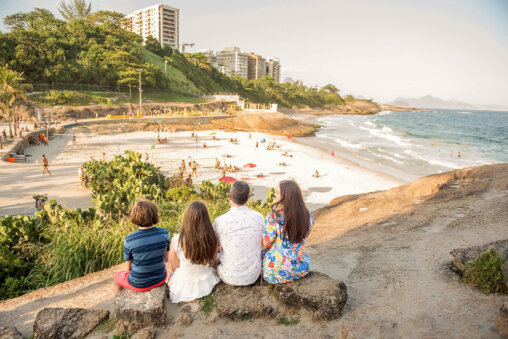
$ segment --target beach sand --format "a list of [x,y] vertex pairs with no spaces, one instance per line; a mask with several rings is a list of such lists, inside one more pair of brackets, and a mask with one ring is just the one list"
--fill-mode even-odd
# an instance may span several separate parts
[[[11,214],[32,214],[35,210],[31,194],[46,193],[49,199],[54,199],[68,208],[88,208],[91,204],[90,190],[79,188],[78,170],[81,164],[93,157],[97,160],[101,160],[104,151],[108,160],[129,150],[142,153],[144,160],[145,152],[149,154],[151,162],[160,167],[164,174],[169,175],[176,174],[182,159],[187,163],[187,176],[190,172],[188,162],[195,160],[198,164],[198,178],[192,178],[196,187],[205,179],[217,184],[221,171],[214,168],[216,159],[238,167],[240,171],[226,174],[238,180],[244,180],[254,187],[254,199],[264,199],[270,187],[275,187],[280,180],[293,179],[299,183],[308,207],[312,210],[326,205],[335,197],[391,188],[405,183],[405,181],[385,173],[374,171],[357,166],[351,161],[332,156],[324,151],[282,136],[275,136],[259,133],[251,133],[251,139],[248,132],[201,131],[196,133],[197,137],[192,138],[189,131],[170,133],[164,131],[160,137],[169,139],[167,144],[156,145],[157,132],[134,132],[122,134],[93,134],[87,129],[75,128],[68,130],[66,134],[55,136],[48,146],[39,146],[28,148],[24,153],[32,155],[26,164],[1,164],[0,169],[0,215]],[[43,153],[47,156],[53,176],[41,175],[40,159]],[[274,141],[281,147],[275,150],[266,150],[267,144]],[[257,166],[253,168],[243,168],[246,163],[253,163]],[[72,135],[77,136],[77,145],[72,145]],[[238,144],[230,144],[230,138],[238,139]],[[312,176],[316,170],[321,174],[317,179]],[[282,156],[287,151],[292,157]],[[285,161],[288,166],[278,166]],[[259,141],[259,149],[254,146]],[[207,148],[203,148],[203,143],[207,143]],[[214,134],[217,140],[212,139]]]

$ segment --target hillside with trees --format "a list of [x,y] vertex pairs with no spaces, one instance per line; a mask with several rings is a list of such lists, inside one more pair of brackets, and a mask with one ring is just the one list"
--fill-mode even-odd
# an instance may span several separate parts
[[143,88],[179,94],[185,96],[193,97],[197,95],[221,92],[238,93],[248,101],[259,103],[276,103],[285,107],[321,107],[340,106],[346,104],[336,87],[330,84],[321,88],[305,86],[301,81],[279,84],[270,77],[254,80],[228,77],[213,67],[202,53],[182,53],[169,47],[161,47],[157,40],[150,38],[143,44],[141,37],[122,28],[123,14],[111,11],[93,11],[87,2],[76,0],[68,4],[62,2],[59,10],[65,20],[58,19],[55,15],[46,9],[36,8],[29,12],[9,15],[4,18],[4,23],[9,29],[9,33],[0,33],[0,64],[22,74],[26,83],[35,84],[91,84],[113,88],[120,91],[138,90],[139,69],[141,72]]

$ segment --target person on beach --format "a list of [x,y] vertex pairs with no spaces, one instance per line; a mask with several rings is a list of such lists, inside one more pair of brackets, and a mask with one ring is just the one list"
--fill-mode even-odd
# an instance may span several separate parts
[[461,152],[459,152],[461,151],[457,152],[457,158],[460,159],[461,157]]
[[454,157],[453,156],[453,151],[454,150],[450,151],[450,158]]
[[170,252],[170,258],[172,273],[169,281],[170,295],[170,299],[173,303],[188,302],[205,296],[211,293],[216,284],[220,281],[213,267],[216,259],[219,246],[216,234],[213,229],[212,225],[206,205],[200,201],[195,201],[189,205],[184,215],[180,233],[174,235]]
[[215,164],[215,168],[218,169],[222,168],[221,167],[221,164],[219,160],[216,158]]
[[192,175],[196,176],[197,178],[197,169],[198,165],[195,160],[194,162],[193,160],[192,165]]
[[270,283],[287,283],[301,278],[309,272],[310,268],[309,256],[303,247],[314,223],[312,215],[305,205],[301,191],[297,183],[291,180],[284,180],[279,183],[276,189],[276,201],[272,206],[272,211],[267,216],[265,222],[263,241],[263,276],[264,280]]
[[192,178],[190,173],[189,175],[186,179],[185,181],[185,185],[189,186],[190,187],[194,186],[193,185],[193,183]]
[[183,178],[184,173],[182,167],[180,166],[178,170],[178,175],[182,180]]
[[226,175],[226,166],[223,166],[221,170],[221,177],[225,177]]
[[79,166],[81,167],[78,170],[78,174],[80,181],[80,186],[82,189],[85,185],[84,186],[85,176],[85,171],[83,166]]
[[149,162],[149,156],[148,152],[145,152],[145,162]]
[[244,181],[236,181],[231,188],[229,196],[231,207],[229,211],[215,219],[213,226],[221,247],[218,259],[220,262],[217,266],[217,271],[222,281],[227,284],[240,286],[252,284],[258,279],[261,273],[261,259],[262,241],[264,225],[264,219],[261,214],[248,208],[246,205],[250,195],[250,186]]
[[75,145],[76,145],[76,135],[73,135],[72,140],[72,144]]
[[44,175],[46,170],[51,177],[52,175],[49,169],[49,162],[47,158],[46,158],[44,154],[42,155],[41,164],[39,164],[43,166],[42,175]]
[[318,171],[316,170],[314,174],[312,176],[315,178],[319,178],[319,176],[320,176]]
[[185,160],[182,160],[181,165],[181,167],[184,174],[186,170],[186,165]]
[[203,143],[203,148],[207,148],[207,144],[205,143]]
[[258,149],[259,148],[259,144],[257,140],[256,143],[256,144],[255,148]]
[[104,151],[102,154],[102,161],[106,162],[107,158],[106,160],[106,154]]
[[5,141],[7,140],[7,136],[5,128],[2,133],[3,137]]
[[166,229],[155,227],[159,220],[157,205],[147,200],[143,200],[136,203],[132,209],[128,220],[133,224],[139,227],[136,231],[127,235],[124,241],[124,260],[126,264],[126,270],[114,273],[114,293],[118,294],[123,288],[127,288],[137,292],[145,292],[164,283],[167,278],[166,264],[169,260],[170,252],[170,236]]

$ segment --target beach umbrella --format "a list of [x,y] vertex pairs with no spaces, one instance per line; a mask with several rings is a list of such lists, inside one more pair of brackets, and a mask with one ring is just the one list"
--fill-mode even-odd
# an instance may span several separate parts
[[226,176],[219,178],[219,181],[223,181],[226,184],[233,183],[237,181],[235,178],[227,176]]
[[256,167],[256,165],[252,163],[248,163],[243,166],[244,168],[247,167],[252,168]]
[[333,149],[331,155],[334,156],[334,151]]

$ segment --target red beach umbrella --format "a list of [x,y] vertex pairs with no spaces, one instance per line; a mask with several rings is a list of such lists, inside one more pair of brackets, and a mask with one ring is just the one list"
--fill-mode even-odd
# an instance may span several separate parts
[[233,183],[237,181],[235,178],[227,176],[226,176],[219,178],[219,181],[223,181],[226,184]]
[[252,168],[256,167],[256,165],[252,163],[248,163],[243,166],[244,168],[247,167]]

